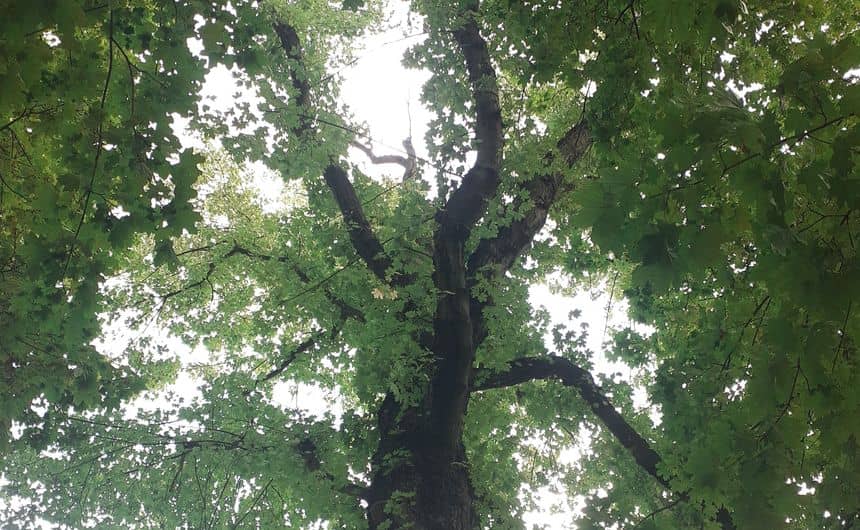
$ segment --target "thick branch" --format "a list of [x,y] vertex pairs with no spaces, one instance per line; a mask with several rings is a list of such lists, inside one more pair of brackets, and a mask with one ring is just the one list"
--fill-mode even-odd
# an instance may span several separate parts
[[475,164],[464,177],[460,186],[450,197],[444,209],[439,212],[437,220],[440,224],[440,233],[459,241],[465,241],[474,225],[484,212],[488,201],[496,192],[499,181],[499,169],[502,153],[503,137],[502,122],[496,74],[491,62],[487,45],[480,33],[476,18],[478,14],[478,2],[472,2],[463,13],[464,23],[452,33],[463,54],[475,104],[475,139],[477,146],[477,156]]
[[547,379],[558,379],[562,384],[576,388],[579,394],[605,426],[628,451],[637,463],[649,474],[667,489],[671,489],[667,480],[658,474],[657,465],[662,459],[612,405],[587,370],[562,357],[552,356],[550,357],[527,357],[514,360],[509,363],[510,369],[506,372],[487,374],[482,370],[476,371],[474,390],[482,390],[512,386],[529,381]]
[[[346,171],[338,165],[331,164],[324,170],[324,177],[336,200],[348,229],[349,235],[354,248],[376,277],[385,282],[389,281],[386,275],[392,264],[391,260],[385,253],[381,244],[375,235],[363,211],[362,206],[352,185],[349,181]],[[395,272],[390,279],[391,286],[404,286],[411,281],[408,276]]]
[[[651,448],[649,443],[633,428],[615,408],[594,380],[589,372],[567,359],[556,356],[547,357],[523,357],[509,362],[509,369],[504,372],[492,372],[483,369],[474,371],[472,389],[478,391],[512,386],[530,381],[550,379],[556,379],[566,386],[574,387],[602,423],[627,450],[639,466],[669,491],[674,491],[668,479],[659,474],[657,468],[662,460],[659,454]],[[716,515],[716,520],[724,530],[733,530],[735,526],[727,509],[721,506]],[[690,495],[686,492],[674,492],[686,501]]]
[[[349,180],[346,171],[333,159],[324,171],[324,178],[332,192],[348,228],[351,240],[357,252],[378,279],[387,282],[386,273],[392,262],[385,254],[382,246],[373,231],[364,213],[353,186]],[[303,70],[303,57],[299,38],[295,28],[283,22],[278,22],[273,26],[281,42],[281,45],[290,61],[290,74],[292,85],[296,92],[295,103],[302,117],[298,126],[293,129],[293,133],[299,137],[307,136],[311,131],[309,118],[310,112],[310,86]],[[396,273],[392,276],[391,285],[398,286],[408,283],[408,278]]]
[[[543,227],[546,221],[549,210],[562,190],[563,175],[559,173],[549,173],[536,177],[523,185],[528,194],[528,199],[517,198],[513,204],[515,211],[526,206],[525,202],[530,200],[530,206],[521,218],[512,221],[510,225],[501,228],[495,237],[482,240],[469,257],[466,277],[468,288],[471,292],[481,276],[488,279],[499,276],[509,269]],[[568,167],[575,165],[592,145],[586,122],[579,122],[566,133],[557,143],[558,152]],[[480,302],[473,296],[470,305],[474,345],[480,345],[486,337],[488,332],[483,314],[485,307],[492,303],[491,298]],[[554,161],[555,153],[549,153],[544,158],[548,165]]]
[[[530,201],[531,206],[520,219],[514,220],[511,224],[500,229],[495,237],[482,240],[468,260],[468,277],[473,278],[484,266],[490,266],[500,273],[508,270],[516,259],[531,242],[544,225],[550,208],[560,192],[563,176],[558,173],[539,175],[523,185],[528,194],[528,199],[518,198],[512,206],[515,211],[523,207],[526,201]],[[586,153],[592,142],[585,123],[580,122],[570,129],[558,143],[557,147],[567,166],[572,167]],[[546,160],[551,163],[553,156],[547,155]]]
[[[306,110],[310,105],[310,86],[305,72],[301,71],[303,63],[303,58],[300,41],[296,31],[292,26],[282,22],[278,22],[274,24],[274,28],[281,42],[281,45],[292,64],[290,64],[290,77],[292,85],[296,93],[296,106],[301,110]],[[302,122],[302,131],[293,131],[303,133],[309,124]]]

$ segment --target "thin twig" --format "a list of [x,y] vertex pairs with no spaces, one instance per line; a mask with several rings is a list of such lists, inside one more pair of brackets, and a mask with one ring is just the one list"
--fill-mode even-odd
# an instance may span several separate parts
[[0,127],[0,132],[6,129],[11,127],[13,125],[18,121],[26,117],[30,114],[30,109],[25,109],[20,115],[13,119],[9,122]]
[[665,511],[669,510],[673,508],[680,503],[686,499],[680,496],[668,503],[654,510],[644,517],[638,521],[636,525],[633,526],[633,529],[639,528],[646,521],[653,518],[657,515]]
[[846,333],[847,323],[851,312],[853,299],[849,301],[845,316],[842,326],[840,330],[840,339],[836,348],[833,359],[831,365],[831,374],[835,370],[836,364],[838,360],[840,350],[841,350],[845,337]]
[[99,123],[97,131],[97,139],[96,152],[92,171],[88,187],[85,194],[81,213],[71,244],[68,256],[63,269],[63,278],[66,274],[71,260],[74,255],[76,245],[89,205],[103,147],[104,110],[113,68],[114,32],[114,13],[111,9],[109,21],[109,44],[108,67],[100,103],[100,108]]

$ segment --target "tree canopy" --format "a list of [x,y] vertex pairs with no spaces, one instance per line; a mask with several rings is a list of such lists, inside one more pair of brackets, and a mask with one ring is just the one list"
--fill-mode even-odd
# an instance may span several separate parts
[[[230,0],[0,0],[0,521],[5,528],[227,528],[520,529],[540,487],[562,491],[583,507],[576,528],[851,528],[860,520],[860,262],[856,248],[860,221],[860,14],[855,1],[513,0],[412,0],[410,19],[424,35],[403,57],[404,65],[430,72],[421,99],[434,116],[425,139],[409,138],[397,154],[372,151],[366,128],[341,100],[338,87],[364,38],[386,25],[386,4],[377,0]],[[598,287],[627,302],[632,325],[611,330],[603,352],[590,351],[574,311],[569,325],[553,325],[545,309],[529,304],[529,287],[550,280],[567,293]],[[200,99],[207,75],[228,68],[244,95],[227,109]],[[328,395],[329,409],[314,416],[276,396],[287,382]],[[255,181],[264,167],[283,185],[282,197],[265,199]],[[593,375],[598,357],[622,362],[631,376]],[[358,156],[393,169],[380,179],[362,171]],[[187,133],[206,139],[208,149],[182,148]],[[177,375],[196,391],[176,392]]]

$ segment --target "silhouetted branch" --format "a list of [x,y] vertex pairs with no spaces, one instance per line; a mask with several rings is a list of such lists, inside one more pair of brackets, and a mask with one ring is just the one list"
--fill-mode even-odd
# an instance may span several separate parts
[[398,155],[383,155],[379,156],[374,154],[371,148],[356,140],[351,141],[352,146],[362,151],[370,160],[374,164],[398,164],[404,168],[404,173],[401,180],[404,182],[415,177],[417,161],[415,150],[410,138],[406,138],[403,142],[404,149],[407,155],[406,157]]
[[461,184],[452,194],[444,208],[436,216],[440,225],[438,238],[465,241],[478,219],[484,214],[488,201],[497,191],[499,180],[499,169],[502,155],[503,131],[496,74],[491,61],[487,45],[481,34],[477,21],[479,7],[477,2],[470,2],[462,13],[463,24],[452,32],[464,57],[475,108],[475,142],[477,150],[476,162],[463,178]]
[[[476,391],[508,387],[531,381],[553,379],[560,381],[563,385],[575,388],[579,394],[608,431],[622,444],[638,465],[662,486],[685,500],[689,499],[689,492],[675,492],[672,488],[669,480],[660,474],[657,469],[662,460],[659,454],[651,448],[649,443],[634,429],[614,407],[588,371],[565,358],[556,356],[526,357],[513,360],[508,363],[508,370],[500,372],[478,369],[473,372],[472,389]],[[724,530],[733,530],[735,526],[730,514],[725,507],[720,507],[715,518]]]
[[[372,229],[363,211],[361,204],[345,170],[333,159],[324,171],[324,178],[332,192],[348,229],[351,241],[356,251],[375,276],[381,280],[394,286],[401,286],[411,282],[411,278],[396,272],[392,274],[389,282],[388,271],[393,261],[386,255],[382,246]],[[311,130],[312,119],[309,113],[310,107],[310,87],[304,67],[300,40],[294,27],[284,22],[280,21],[274,24],[275,31],[290,62],[290,75],[292,86],[296,93],[294,101],[300,116],[299,125],[292,130],[297,137],[307,136]]]
[[407,168],[409,162],[408,158],[398,155],[375,155],[370,147],[356,140],[354,140],[349,144],[362,151],[370,160],[374,164],[397,164]]

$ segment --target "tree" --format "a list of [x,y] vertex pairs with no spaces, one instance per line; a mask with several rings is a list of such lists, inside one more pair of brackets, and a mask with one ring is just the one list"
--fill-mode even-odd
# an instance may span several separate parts
[[[585,500],[581,528],[850,528],[860,516],[860,374],[857,347],[860,270],[854,241],[860,198],[858,183],[859,34],[854,2],[603,2],[413,1],[426,36],[403,60],[431,72],[422,99],[436,114],[422,160],[409,148],[399,155],[376,156],[337,97],[338,68],[352,60],[350,46],[382,21],[382,6],[370,1],[230,2],[132,0],[102,3],[4,0],[0,25],[0,208],[0,338],[5,526],[29,528],[42,519],[72,527],[199,528],[359,527],[440,529],[523,528],[522,513],[534,504],[527,487],[560,484]],[[528,304],[528,286],[556,274],[569,290],[597,281],[630,302],[630,317],[653,328],[616,329],[605,354],[632,367],[635,380],[591,376],[594,358],[574,326],[550,328],[545,312]],[[127,407],[129,398],[173,380],[181,361],[157,329],[210,352],[207,362],[184,368],[201,386],[193,399],[171,394],[157,406]],[[315,418],[276,404],[271,397],[277,381],[299,382],[335,392],[339,409]],[[205,74],[224,65],[257,101],[220,112],[197,100]],[[262,161],[288,185],[289,199],[274,211],[259,204],[244,161]],[[404,176],[381,181],[363,175],[346,154],[359,141],[374,161],[405,165]],[[99,352],[92,341],[118,320],[137,332],[135,341],[113,358]],[[172,126],[175,115],[224,147],[199,153],[183,150]],[[644,387],[650,405],[637,410],[630,395]],[[564,464],[558,454],[578,444],[578,461]]]

